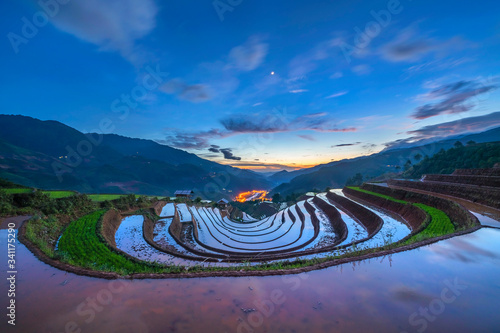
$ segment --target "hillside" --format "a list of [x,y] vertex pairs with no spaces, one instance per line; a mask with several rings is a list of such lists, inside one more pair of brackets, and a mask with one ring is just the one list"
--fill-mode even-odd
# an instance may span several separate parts
[[194,189],[198,195],[205,197],[224,195],[230,197],[236,192],[249,190],[256,186],[269,189],[271,183],[258,174],[205,160],[193,154],[148,140],[128,138],[116,135],[102,135],[102,142],[97,135],[85,134],[56,121],[45,121],[23,116],[0,115],[0,176],[23,185],[46,189],[75,190],[84,193],[135,193],[157,195],[172,195],[176,189]]
[[[315,189],[322,190],[327,187],[334,188],[339,188],[343,187],[348,179],[359,173],[363,175],[364,179],[369,179],[374,178],[386,173],[392,173],[404,170],[405,164],[409,161],[414,164],[419,162],[418,154],[422,159],[426,156],[430,157],[444,149],[452,148],[457,141],[455,137],[440,141],[429,143],[423,146],[386,150],[372,155],[339,161],[315,167],[316,171],[294,177],[290,182],[281,184],[273,189],[270,194],[279,193],[283,196],[293,193],[304,193]],[[476,142],[495,141],[500,141],[500,128],[496,128],[482,133],[477,133],[459,137],[459,141],[465,144],[472,140]],[[295,172],[290,172],[287,174],[292,174]]]
[[494,142],[490,143],[472,143],[465,146],[458,146],[445,151],[444,149],[440,151],[432,157],[425,157],[422,161],[417,164],[413,165],[410,169],[403,173],[403,178],[412,178],[416,179],[421,177],[425,174],[450,174],[456,169],[473,169],[482,168],[480,169],[492,168],[495,164],[500,162],[500,142]]

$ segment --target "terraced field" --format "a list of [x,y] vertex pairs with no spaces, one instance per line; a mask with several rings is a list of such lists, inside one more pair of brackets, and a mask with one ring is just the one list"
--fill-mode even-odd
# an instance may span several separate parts
[[256,219],[229,206],[223,209],[197,204],[158,202],[150,212],[144,211],[139,215],[118,216],[115,221],[107,219],[105,211],[96,212],[71,223],[64,231],[58,245],[57,253],[65,262],[88,269],[114,271],[120,274],[166,272],[178,272],[187,269],[243,269],[263,270],[308,265],[415,247],[455,234],[477,229],[479,225],[477,217],[455,201],[413,189],[365,183],[362,187],[350,187],[317,194],[288,207],[281,205],[282,209],[273,215],[262,219]]
[[[346,196],[342,190],[333,190],[327,193],[322,193],[284,209],[269,217],[259,220],[246,215],[237,221],[230,218],[232,208],[225,210],[203,206],[191,206],[184,204],[166,203],[159,211],[160,220],[154,223],[154,232],[149,242],[142,242],[141,248],[144,253],[156,253],[160,251],[171,256],[170,260],[179,257],[186,259],[182,263],[202,261],[215,263],[270,262],[282,259],[326,258],[335,253],[345,253],[353,250],[367,250],[411,243],[454,232],[456,228],[447,214],[440,209],[419,203],[412,203],[384,194],[361,188],[345,189],[350,194]],[[398,204],[403,209],[418,213],[411,220],[395,211],[355,197],[352,192]],[[145,255],[120,244],[117,237],[117,245],[119,249],[139,259],[143,259]],[[130,218],[128,216],[116,234],[121,235]],[[140,230],[136,230],[137,237],[142,236]]]

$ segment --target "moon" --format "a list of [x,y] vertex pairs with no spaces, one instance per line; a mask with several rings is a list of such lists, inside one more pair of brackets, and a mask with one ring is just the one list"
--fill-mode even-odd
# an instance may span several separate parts
[[275,72],[273,71],[269,74],[274,75],[275,75]]

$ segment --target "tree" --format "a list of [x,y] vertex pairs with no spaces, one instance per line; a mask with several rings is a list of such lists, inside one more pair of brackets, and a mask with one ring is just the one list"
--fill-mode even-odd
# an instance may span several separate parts
[[462,148],[464,146],[460,141],[456,141],[454,144],[454,147],[457,148]]
[[358,186],[362,185],[363,181],[363,176],[361,173],[357,173],[356,175],[350,178],[346,181],[346,186]]
[[419,153],[417,153],[414,157],[414,158],[417,162],[421,160],[422,159],[422,155]]
[[198,196],[195,200],[196,203],[200,203],[202,199],[202,198]]
[[410,169],[412,165],[412,162],[410,160],[406,160],[408,161],[404,164],[404,171],[406,171]]
[[275,193],[272,197],[272,201],[275,203],[279,203],[281,200],[281,195],[279,193]]
[[469,146],[474,145],[477,143],[475,141],[471,140],[467,142],[466,145]]

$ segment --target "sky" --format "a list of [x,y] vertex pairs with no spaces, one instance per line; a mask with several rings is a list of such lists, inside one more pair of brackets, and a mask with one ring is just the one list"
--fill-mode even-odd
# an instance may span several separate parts
[[500,3],[496,1],[391,1],[202,0],[166,1],[144,0],[5,0],[0,3],[2,40],[0,56],[2,113],[27,115],[44,120],[56,120],[84,132],[101,132],[148,139],[193,153],[216,162],[259,171],[291,170],[373,153],[420,140],[485,130],[500,125]]

